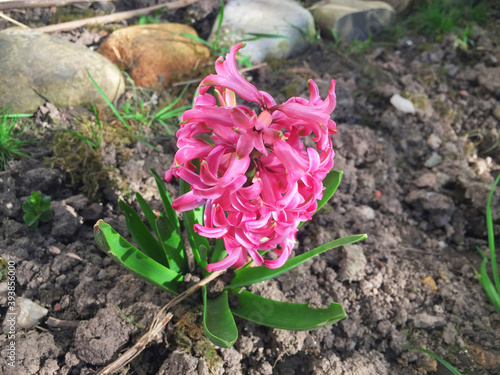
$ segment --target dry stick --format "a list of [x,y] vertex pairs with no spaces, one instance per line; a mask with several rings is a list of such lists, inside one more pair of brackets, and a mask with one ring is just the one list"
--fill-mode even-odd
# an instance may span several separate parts
[[202,287],[226,272],[225,270],[214,272],[197,283],[181,294],[176,297],[168,303],[156,314],[148,332],[141,337],[134,345],[115,361],[106,367],[97,374],[101,375],[112,374],[120,370],[142,352],[151,340],[161,332],[174,315],[170,312],[163,316],[164,312],[176,305]]
[[46,7],[70,5],[76,3],[82,4],[83,3],[93,3],[99,1],[115,1],[113,0],[19,0],[15,1],[5,0],[0,0],[0,10],[21,9]]
[[116,13],[108,15],[95,17],[67,22],[59,24],[40,27],[36,29],[47,33],[71,30],[91,24],[103,24],[117,22],[141,15],[149,13],[156,10],[164,8],[167,10],[171,10],[181,8],[198,2],[201,0],[181,0],[172,2],[161,4],[135,10]]
[[14,24],[23,28],[29,28],[29,27],[4,14],[3,12],[0,12],[0,18],[2,18]]

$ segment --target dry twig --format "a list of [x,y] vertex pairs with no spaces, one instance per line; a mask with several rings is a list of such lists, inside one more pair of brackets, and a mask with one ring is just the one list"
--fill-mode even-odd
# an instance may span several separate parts
[[100,371],[98,374],[103,375],[112,374],[119,371],[141,353],[152,339],[162,332],[167,323],[172,319],[173,314],[169,312],[164,316],[163,315],[165,312],[192,294],[204,285],[207,284],[226,272],[225,270],[214,272],[194,285],[184,292],[173,299],[162,308],[155,316],[148,332],[141,337],[137,342],[115,361]]
[[165,10],[169,10],[181,8],[195,3],[201,0],[179,0],[173,2],[160,4],[140,9],[116,13],[108,15],[95,17],[67,22],[54,25],[50,25],[37,28],[37,30],[48,33],[71,30],[91,24],[103,24],[117,22],[141,15],[146,14],[159,9],[165,8]]
[[0,10],[21,9],[32,8],[36,8],[58,6],[70,5],[76,3],[80,4],[85,3],[91,3],[99,1],[115,1],[113,0],[12,0],[0,0]]
[[3,12],[0,12],[0,18],[2,18],[14,24],[23,28],[29,28],[29,27],[4,14]]

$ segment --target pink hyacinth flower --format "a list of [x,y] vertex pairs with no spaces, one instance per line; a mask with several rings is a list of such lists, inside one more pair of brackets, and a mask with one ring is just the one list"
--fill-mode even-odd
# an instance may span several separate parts
[[[298,224],[302,221],[309,220],[317,208],[317,201],[323,197],[323,180],[333,167],[334,152],[332,146],[331,134],[336,134],[336,125],[330,116],[336,105],[335,83],[332,79],[326,100],[322,100],[317,86],[311,79],[308,83],[309,99],[294,97],[281,104],[277,104],[271,95],[258,89],[243,78],[237,69],[235,60],[237,52],[245,45],[241,43],[232,48],[225,58],[220,57],[215,64],[216,74],[207,76],[201,83],[192,109],[185,112],[177,136],[179,149],[175,156],[173,164],[164,177],[169,182],[173,176],[183,179],[191,185],[191,191],[174,200],[173,206],[179,213],[205,205],[204,225],[195,224],[194,230],[204,237],[223,239],[228,254],[222,261],[207,265],[207,271],[213,271],[243,266],[250,256],[256,264],[272,268],[280,268],[289,257],[294,246]],[[260,113],[236,103],[236,97],[260,106]],[[275,259],[264,259],[263,252],[271,250],[279,256]],[[303,139],[311,135],[316,147],[306,147]],[[215,96],[209,93],[210,87],[214,88]]]

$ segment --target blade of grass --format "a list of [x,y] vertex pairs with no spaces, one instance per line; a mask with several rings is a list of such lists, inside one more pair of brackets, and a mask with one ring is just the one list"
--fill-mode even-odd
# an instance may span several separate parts
[[411,350],[410,349],[418,350],[429,355],[439,362],[449,370],[455,375],[461,375],[461,373],[454,367],[445,360],[439,356],[428,350],[424,349],[420,347],[406,346],[408,347],[403,347],[403,349]]
[[500,180],[500,173],[495,181],[493,186],[489,194],[487,202],[486,213],[486,219],[488,236],[488,240],[490,251],[490,255],[492,266],[492,270],[495,287],[498,295],[500,292],[500,280],[497,267],[494,237],[494,233],[492,216],[491,209],[491,201],[497,185]]

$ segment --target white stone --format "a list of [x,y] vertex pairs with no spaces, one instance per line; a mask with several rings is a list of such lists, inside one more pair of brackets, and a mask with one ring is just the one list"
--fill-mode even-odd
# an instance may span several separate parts
[[[262,62],[270,58],[283,59],[302,52],[308,47],[315,36],[314,20],[310,12],[302,7],[297,2],[290,0],[230,0],[224,10],[224,16],[219,35],[219,45],[229,48],[236,44],[244,39],[253,38],[250,33],[282,35],[286,38],[260,38],[256,40],[246,41],[246,47],[241,51],[242,55],[247,55],[252,63]],[[214,42],[217,25],[216,21],[212,30],[209,41]]]
[[409,113],[414,114],[415,112],[415,108],[413,104],[410,100],[404,98],[398,94],[394,94],[390,99],[390,102],[395,108],[404,113]]
[[27,329],[35,326],[39,323],[40,319],[47,315],[48,311],[47,309],[26,298],[22,297],[18,297],[16,300],[17,323],[19,327]]

